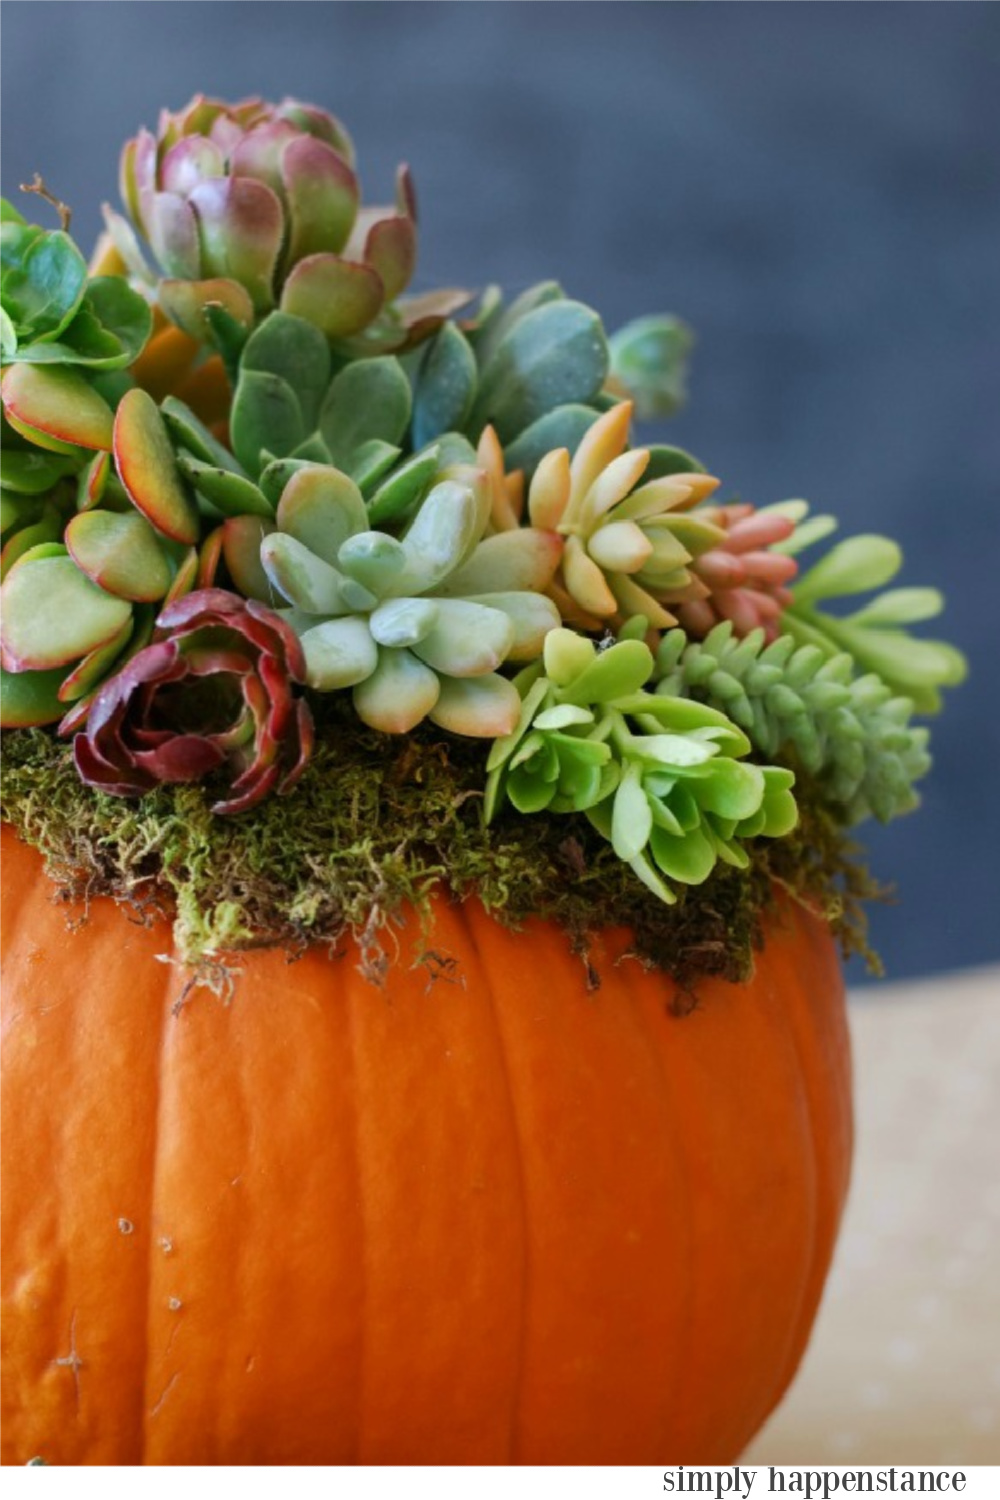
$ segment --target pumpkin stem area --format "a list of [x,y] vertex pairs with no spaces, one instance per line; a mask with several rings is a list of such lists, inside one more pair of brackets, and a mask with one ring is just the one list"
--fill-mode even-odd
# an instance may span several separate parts
[[502,817],[486,829],[482,814],[482,749],[427,727],[402,740],[360,726],[347,709],[328,701],[322,704],[315,753],[293,796],[270,799],[237,818],[214,817],[212,785],[165,785],[137,800],[97,793],[79,781],[69,747],[39,729],[5,735],[2,815],[25,841],[42,852],[50,877],[67,897],[111,896],[141,919],[172,915],[177,956],[197,972],[227,954],[260,946],[281,947],[294,957],[312,943],[334,947],[348,932],[359,942],[364,972],[377,984],[397,954],[392,921],[407,905],[428,912],[431,893],[443,884],[457,900],[474,894],[494,918],[515,929],[531,917],[555,922],[568,933],[593,986],[601,981],[587,953],[596,926],[630,928],[635,957],[675,979],[681,1012],[693,981],[709,975],[742,982],[751,975],[764,917],[779,887],[823,912],[847,954],[860,953],[880,971],[866,938],[865,902],[887,894],[873,880],[836,817],[801,776],[797,784],[801,823],[788,838],[753,840],[746,871],[720,863],[702,885],[681,889],[670,907],[650,895],[583,817],[552,820]]

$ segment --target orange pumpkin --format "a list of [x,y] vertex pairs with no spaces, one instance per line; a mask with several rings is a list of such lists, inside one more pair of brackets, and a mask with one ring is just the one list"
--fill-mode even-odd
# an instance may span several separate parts
[[599,991],[589,994],[564,936],[541,923],[514,935],[475,905],[435,904],[433,946],[455,969],[399,961],[384,992],[361,979],[351,948],[338,960],[316,950],[290,966],[276,951],[246,955],[231,1004],[201,990],[175,1009],[183,984],[164,924],[144,930],[106,900],[94,901],[86,927],[70,933],[36,855],[11,839],[6,843],[3,1122],[4,1462],[89,1463],[729,1463],[779,1400],[801,1357],[826,1274],[846,1189],[851,1139],[848,1049],[839,965],[825,925],[788,903],[773,918],[752,984],[704,983],[693,1015],[672,1018],[668,982],[630,962],[615,967],[623,936],[606,935]]

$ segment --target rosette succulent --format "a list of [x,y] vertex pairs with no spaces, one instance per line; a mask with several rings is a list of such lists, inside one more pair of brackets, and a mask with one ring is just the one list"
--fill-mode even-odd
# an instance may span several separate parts
[[[416,299],[411,307],[390,308],[412,279],[416,255],[416,204],[408,170],[399,169],[395,206],[362,210],[351,139],[332,114],[288,98],[276,106],[254,98],[231,105],[197,95],[179,112],[162,111],[156,135],[144,128],[123,148],[120,191],[132,225],[151,250],[164,274],[156,292],[163,307],[180,326],[197,338],[231,339],[233,326],[249,329],[259,317],[276,306],[314,322],[330,339],[346,340],[368,331],[376,342],[401,346],[415,331],[423,332],[454,305],[454,293],[432,302]],[[107,228],[123,261],[134,274],[152,279],[135,233],[124,218],[106,207]]]
[[372,528],[363,497],[353,479],[335,468],[315,465],[299,468],[287,482],[276,511],[276,529],[263,538],[260,560],[276,595],[292,606],[288,619],[302,640],[308,684],[320,692],[351,687],[356,710],[363,721],[387,732],[405,733],[425,717],[462,735],[494,736],[510,729],[520,711],[517,691],[497,670],[506,660],[521,662],[537,657],[547,632],[560,623],[554,604],[543,594],[559,559],[560,543],[554,535],[525,530],[484,539],[489,513],[489,493],[480,470],[458,467],[434,485],[400,538]]
[[572,458],[564,448],[546,455],[536,469],[527,495],[530,524],[556,530],[567,539],[555,595],[564,617],[590,629],[640,613],[657,629],[677,623],[667,605],[709,591],[692,573],[693,560],[725,540],[724,530],[691,509],[717,488],[718,481],[700,472],[679,468],[689,457],[670,450],[628,449],[627,444],[632,405],[625,401],[607,412],[586,433]]
[[522,812],[582,812],[651,890],[668,904],[677,899],[667,880],[689,885],[702,884],[719,860],[745,869],[750,860],[743,841],[757,836],[782,837],[797,821],[791,770],[746,762],[751,742],[725,714],[689,700],[643,691],[654,671],[654,656],[642,641],[625,638],[603,650],[563,627],[546,636],[542,662],[526,670],[518,682],[524,699],[517,729],[495,745],[488,762],[487,817],[493,816],[505,798]]
[[228,795],[212,806],[219,815],[246,811],[272,792],[288,792],[305,768],[313,743],[313,721],[307,704],[293,689],[304,679],[304,664],[297,637],[277,615],[255,601],[246,602],[222,590],[199,590],[166,608],[157,619],[157,637],[100,690],[89,714],[86,730],[75,737],[74,752],[78,772],[87,784],[114,795],[137,796],[163,783],[194,782],[224,770],[232,780]]

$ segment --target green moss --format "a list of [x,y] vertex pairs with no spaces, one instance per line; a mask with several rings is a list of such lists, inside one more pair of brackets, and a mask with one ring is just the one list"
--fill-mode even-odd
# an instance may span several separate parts
[[775,882],[823,906],[847,952],[866,952],[863,901],[879,894],[830,810],[810,795],[809,782],[799,782],[802,824],[790,838],[756,842],[750,871],[720,865],[703,886],[684,890],[671,908],[653,898],[582,818],[526,818],[511,811],[486,830],[482,824],[483,746],[447,738],[428,726],[401,740],[363,728],[347,707],[328,699],[319,704],[318,749],[292,796],[270,800],[240,818],[211,815],[212,786],[165,787],[137,801],[97,794],[79,783],[69,748],[42,730],[18,731],[5,736],[2,816],[43,853],[51,876],[72,896],[110,895],[141,913],[173,914],[177,954],[192,964],[211,962],[216,955],[254,946],[280,946],[295,954],[311,943],[334,945],[349,931],[360,941],[365,971],[378,980],[390,961],[392,919],[406,903],[425,909],[430,891],[442,882],[459,898],[475,892],[496,918],[515,927],[532,915],[557,921],[570,934],[594,984],[600,981],[587,960],[588,937],[596,925],[624,925],[634,930],[636,954],[676,978],[682,994],[698,976],[748,977]]

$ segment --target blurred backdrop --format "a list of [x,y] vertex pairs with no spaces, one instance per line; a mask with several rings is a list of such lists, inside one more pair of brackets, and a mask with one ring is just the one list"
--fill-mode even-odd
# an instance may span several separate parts
[[893,978],[1000,959],[996,841],[1000,828],[1000,699],[996,672],[1000,493],[1000,7],[972,3],[868,5],[393,3],[131,3],[6,1],[3,8],[3,184],[8,197],[37,170],[74,209],[74,230],[85,245],[98,233],[100,200],[116,198],[118,148],[127,136],[195,93],[296,95],[338,112],[356,138],[366,198],[388,197],[397,160],[411,162],[421,202],[420,286],[496,282],[514,290],[548,277],[601,311],[610,330],[646,310],[678,312],[698,333],[689,408],[659,433],[697,453],[731,490],[760,503],[799,494],[839,515],[846,531],[884,530],[901,541],[908,561],[901,583],[942,585],[950,604],[939,630],[970,654],[973,675],[934,730],[935,769],[925,783],[923,811],[888,828],[865,827],[875,873],[896,878],[898,904],[873,913],[874,938]]

